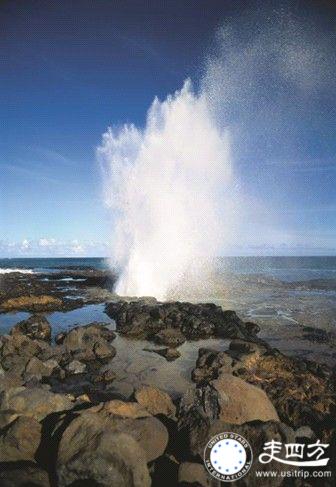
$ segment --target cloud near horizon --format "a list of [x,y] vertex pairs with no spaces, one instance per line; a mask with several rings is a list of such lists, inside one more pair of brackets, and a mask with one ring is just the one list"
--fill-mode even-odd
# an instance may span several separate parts
[[41,237],[41,239],[35,240],[24,239],[19,242],[0,240],[0,258],[48,257],[105,257],[108,253],[108,244],[103,242],[85,241],[80,241],[76,239],[72,240],[59,240],[52,238]]

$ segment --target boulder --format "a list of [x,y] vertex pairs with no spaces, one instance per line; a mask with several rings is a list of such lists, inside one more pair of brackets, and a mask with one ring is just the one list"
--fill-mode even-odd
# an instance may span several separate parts
[[25,335],[32,339],[41,340],[45,341],[50,342],[51,338],[51,327],[49,323],[46,318],[42,315],[33,315],[26,320],[22,321],[17,324],[12,328],[10,333],[11,335],[20,334]]
[[151,483],[144,451],[136,440],[130,435],[109,428],[109,423],[97,414],[83,414],[71,422],[64,432],[59,445],[56,467],[59,487],[65,487],[70,485],[74,482],[89,482],[108,487],[112,486],[125,487],[149,487]]
[[6,428],[0,432],[0,462],[33,461],[41,440],[41,426],[38,421],[31,417],[19,416]]
[[43,420],[47,416],[52,413],[73,409],[73,403],[66,395],[56,394],[44,389],[40,388],[17,387],[1,393],[0,396],[0,409],[7,410],[12,410],[20,414],[35,418],[39,421]]
[[168,417],[175,418],[176,412],[176,408],[169,395],[166,393],[154,387],[148,386],[143,386],[135,391],[135,398],[140,405],[146,409],[149,413],[153,415],[162,414]]
[[217,398],[219,410],[219,419],[232,424],[241,424],[255,420],[259,420],[264,422],[269,421],[279,421],[278,415],[273,405],[263,390],[253,385],[249,384],[241,379],[230,374],[221,374],[219,378],[211,382],[211,386],[217,391]]
[[57,343],[62,346],[64,352],[68,354],[75,359],[86,362],[97,360],[104,361],[114,357],[116,353],[115,348],[110,344],[115,337],[115,333],[102,324],[97,323],[93,323],[88,325],[74,328],[69,332],[67,334],[63,333],[57,336]]
[[168,444],[168,433],[166,427],[158,419],[154,417],[138,403],[128,403],[118,400],[114,400],[86,410],[84,414],[93,415],[96,419],[97,428],[101,428],[112,433],[124,433],[133,437],[139,444],[145,452],[148,463],[163,454]]

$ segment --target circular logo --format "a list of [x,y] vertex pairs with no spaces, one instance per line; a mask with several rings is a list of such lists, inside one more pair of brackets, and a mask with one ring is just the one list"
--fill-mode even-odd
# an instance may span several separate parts
[[224,482],[232,482],[238,480],[247,474],[252,464],[253,459],[253,455],[251,447],[247,440],[241,435],[231,432],[223,432],[215,436],[209,441],[204,450],[204,463],[209,473],[214,477]]

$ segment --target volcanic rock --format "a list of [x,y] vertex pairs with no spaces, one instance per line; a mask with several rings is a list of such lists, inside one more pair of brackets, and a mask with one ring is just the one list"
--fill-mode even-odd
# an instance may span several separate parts
[[161,331],[154,336],[153,339],[155,342],[159,344],[168,346],[169,348],[176,347],[177,347],[183,344],[186,340],[185,336],[179,331],[179,329],[170,328],[166,328]]
[[12,328],[10,333],[11,335],[20,334],[25,335],[32,339],[42,340],[50,342],[51,338],[51,327],[49,323],[46,318],[42,315],[33,315],[26,320],[22,321],[17,324]]
[[[163,340],[169,336],[159,335],[163,330],[170,329],[178,329],[183,336],[190,340],[194,340],[206,338],[213,336],[225,338],[246,338],[255,339],[255,328],[252,334],[246,327],[243,321],[241,321],[234,311],[223,311],[221,307],[211,303],[201,304],[195,304],[183,302],[168,302],[162,303],[158,302],[150,304],[143,301],[133,301],[129,302],[121,301],[119,302],[111,302],[106,305],[106,313],[116,321],[118,331],[123,334],[134,338]],[[178,340],[182,340],[181,334]]]

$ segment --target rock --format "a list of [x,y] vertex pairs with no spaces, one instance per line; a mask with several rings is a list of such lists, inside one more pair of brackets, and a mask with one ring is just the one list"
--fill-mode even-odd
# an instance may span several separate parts
[[60,298],[48,295],[41,295],[37,296],[27,295],[8,299],[0,304],[0,309],[6,312],[14,310],[23,310],[33,312],[40,312],[53,311],[62,308],[63,302]]
[[112,400],[101,404],[97,406],[92,407],[89,411],[91,413],[101,412],[101,413],[114,415],[119,416],[125,418],[131,418],[135,419],[139,418],[150,417],[151,413],[147,409],[137,402],[126,402],[119,400]]
[[179,422],[179,429],[183,428],[184,420],[192,418],[192,424],[199,423],[198,429],[202,431],[202,427],[208,428],[211,421],[218,420],[232,424],[242,424],[246,422],[257,420],[262,421],[279,420],[276,410],[263,391],[257,387],[253,386],[230,374],[223,374],[217,379],[212,381],[208,384],[189,389],[184,395],[180,401],[178,414]]
[[[147,303],[143,301],[130,301],[132,302],[119,301],[106,304],[106,313],[116,321],[118,331],[123,334],[131,337],[145,339],[155,339],[155,337],[161,337],[161,331],[169,329],[180,330],[179,340],[181,341],[183,336],[189,340],[196,340],[216,336],[224,338],[255,338],[254,329],[252,335],[247,329],[243,321],[239,319],[235,312],[231,311],[223,311],[221,307],[211,303],[201,304],[195,304],[183,302]],[[164,334],[162,340],[169,338]],[[168,332],[171,336],[172,341],[173,337],[172,332]]]
[[52,359],[44,362],[36,357],[29,358],[29,360],[25,368],[24,375],[26,379],[32,376],[35,376],[41,378],[46,377],[50,377],[59,367],[58,363]]
[[232,424],[241,424],[255,420],[259,420],[264,422],[269,421],[279,421],[278,415],[273,405],[263,390],[246,382],[239,378],[229,374],[221,374],[219,378],[211,382],[211,386],[217,391],[217,397],[219,409],[219,419]]
[[128,403],[118,400],[114,400],[86,410],[84,414],[93,415],[97,421],[97,428],[100,429],[100,424],[104,423],[104,430],[108,430],[112,433],[124,433],[132,436],[140,445],[146,454],[147,462],[150,462],[163,454],[168,444],[168,433],[166,427],[158,419],[154,417],[138,403]]
[[30,463],[15,465],[15,467],[11,466],[7,469],[0,469],[0,483],[1,487],[50,487],[49,476],[47,472],[43,470],[35,464],[34,464]]
[[41,340],[45,341],[50,342],[51,338],[51,327],[49,323],[46,318],[42,315],[33,315],[26,320],[20,322],[14,326],[11,330],[10,334],[13,335],[18,334],[22,334],[27,336],[32,339]]
[[45,389],[37,388],[17,387],[1,393],[0,396],[0,409],[7,410],[13,410],[20,414],[35,418],[40,421],[50,414],[56,412],[73,409],[73,405],[72,401],[67,396],[59,394],[55,394]]
[[203,384],[207,383],[212,380],[217,378],[220,372],[225,372],[230,373],[233,369],[233,361],[232,357],[225,352],[220,352],[213,350],[204,348],[200,348],[198,354],[198,358],[196,364],[196,368],[192,372],[192,379],[195,383],[199,384]]
[[147,349],[145,350],[150,351],[158,354],[164,357],[168,361],[173,361],[180,357],[181,355],[179,351],[174,348],[165,348],[161,349]]
[[96,414],[83,414],[71,422],[64,432],[59,445],[57,463],[58,487],[65,487],[70,485],[74,482],[84,481],[107,487],[115,486],[122,487],[147,487],[151,485],[145,454],[137,441],[131,435],[111,430],[107,421]]
[[41,359],[48,358],[51,352],[51,347],[46,343],[42,341],[33,340],[24,335],[17,334],[10,336],[0,336],[0,363],[5,372],[9,371],[13,373],[21,374],[24,370],[28,361],[32,357],[37,357]]
[[32,417],[19,416],[5,429],[0,432],[0,462],[33,461],[41,439],[41,424]]
[[18,416],[18,414],[13,410],[0,410],[0,430],[2,429],[14,421]]
[[143,386],[135,392],[135,398],[140,405],[146,409],[149,413],[153,415],[162,414],[168,417],[175,418],[176,412],[176,408],[169,395],[166,393],[154,387],[148,386]]
[[245,326],[248,332],[252,335],[257,335],[261,330],[260,326],[255,323],[251,322],[245,322]]
[[116,355],[116,351],[115,348],[105,343],[101,342],[96,342],[93,349],[96,358],[103,361],[107,359],[112,358]]
[[185,462],[180,464],[178,472],[178,479],[179,485],[183,485],[183,486],[187,487],[191,485],[194,487],[210,487],[210,480],[209,475],[206,470],[203,464],[197,463]]
[[68,373],[72,375],[81,374],[85,372],[86,370],[86,365],[81,362],[77,360],[74,360],[67,364],[66,369]]
[[231,373],[249,383],[256,385],[265,391],[275,407],[280,418],[284,422],[296,428],[309,424],[316,433],[320,433],[328,422],[332,420],[332,413],[335,402],[335,396],[333,386],[333,375],[331,369],[305,360],[285,356],[262,341],[249,341],[236,339],[231,342],[228,352],[208,351],[204,349],[200,349],[196,367],[192,374],[192,378],[198,385],[206,385],[223,373]]
[[171,328],[166,328],[168,329],[164,329],[155,335],[153,338],[154,341],[159,344],[169,346],[167,347],[171,348],[177,347],[183,344],[186,340],[185,336],[177,329]]
[[102,324],[94,323],[85,326],[73,328],[71,331],[66,334],[58,335],[57,342],[62,346],[65,351],[77,360],[88,362],[95,360],[103,361],[114,357],[116,353],[115,349],[110,343],[115,337],[115,333]]

